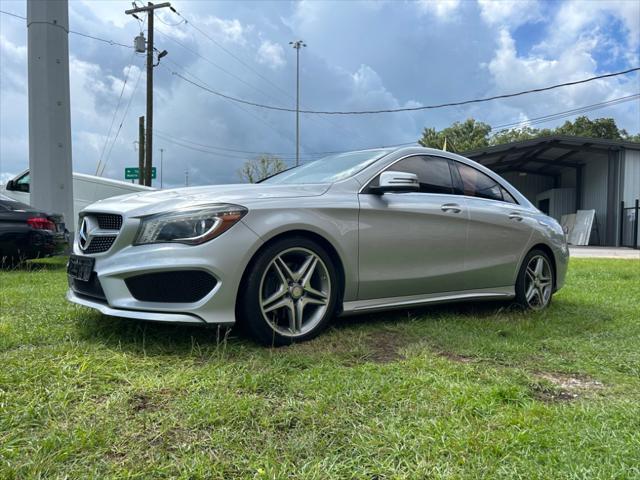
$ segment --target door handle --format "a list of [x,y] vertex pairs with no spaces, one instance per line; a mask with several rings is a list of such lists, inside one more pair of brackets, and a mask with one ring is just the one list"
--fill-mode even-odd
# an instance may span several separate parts
[[516,212],[513,212],[508,215],[509,219],[517,221],[521,221],[523,220],[523,216],[520,214]]
[[449,204],[445,204],[441,205],[441,210],[444,212],[460,213],[462,210],[460,206],[460,205],[453,203],[447,203]]

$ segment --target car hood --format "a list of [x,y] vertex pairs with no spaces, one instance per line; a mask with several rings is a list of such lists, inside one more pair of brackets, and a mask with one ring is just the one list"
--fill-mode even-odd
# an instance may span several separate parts
[[192,206],[216,203],[230,203],[247,206],[265,199],[310,197],[324,194],[331,184],[297,185],[241,184],[211,186],[182,188],[130,194],[114,197],[98,201],[87,207],[85,211],[100,211],[121,213],[130,216],[136,216],[157,213]]

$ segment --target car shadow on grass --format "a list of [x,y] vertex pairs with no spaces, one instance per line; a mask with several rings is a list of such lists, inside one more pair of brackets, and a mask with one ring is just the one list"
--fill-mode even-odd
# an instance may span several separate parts
[[417,309],[392,311],[335,318],[328,329],[312,341],[278,349],[259,346],[237,327],[228,329],[224,327],[164,323],[115,318],[94,313],[78,316],[77,325],[78,333],[83,340],[143,355],[210,356],[215,353],[231,358],[244,358],[269,352],[303,352],[309,354],[344,354],[354,349],[356,355],[365,354],[369,347],[373,350],[389,350],[383,347],[387,343],[397,345],[419,341],[421,332],[412,325],[417,318],[422,322],[455,320],[478,321],[499,316],[507,312],[520,312],[520,308],[508,302],[488,302],[484,301],[431,306]]

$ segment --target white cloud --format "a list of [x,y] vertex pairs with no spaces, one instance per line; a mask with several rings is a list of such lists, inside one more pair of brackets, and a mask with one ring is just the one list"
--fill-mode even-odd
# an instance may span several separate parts
[[486,23],[490,25],[504,25],[515,28],[525,23],[538,21],[542,19],[538,0],[478,0],[481,16]]
[[272,42],[268,40],[263,40],[257,52],[257,61],[262,64],[266,65],[270,68],[275,69],[279,68],[285,65],[286,63],[284,56],[284,48],[278,43]]
[[207,33],[225,42],[241,45],[245,45],[247,41],[245,37],[248,31],[252,30],[252,26],[244,26],[239,20],[235,19],[229,20],[220,18],[213,16],[209,16],[204,19],[203,23],[208,26]]
[[449,20],[461,4],[461,0],[418,0],[418,6],[421,12],[427,14],[432,14],[443,20]]
[[[594,39],[586,38],[576,40],[574,44],[559,52],[554,56],[545,56],[538,52],[527,56],[518,56],[514,40],[506,29],[501,29],[498,47],[493,58],[486,66],[493,80],[495,93],[505,93],[546,86],[591,77],[597,74],[597,63],[591,54],[596,42]],[[592,104],[632,94],[637,88],[637,78],[631,76],[598,80],[583,84],[561,88],[541,93],[512,98],[507,102],[497,102],[492,105],[491,114],[494,124],[520,117],[530,118]],[[633,118],[634,107],[637,115],[637,107],[627,104],[614,110],[619,125],[625,125],[621,120]],[[637,119],[635,125],[632,130],[637,130]]]
[[26,45],[18,45],[12,42],[4,36],[5,35],[0,34],[0,52],[4,58],[5,54],[11,61],[22,62],[26,61],[27,49]]
[[629,63],[638,63],[638,48],[640,48],[640,2],[634,1],[594,1],[582,2],[573,0],[562,4],[549,27],[550,36],[542,42],[538,49],[548,52],[557,51],[571,46],[578,38],[602,36],[603,31],[612,18],[620,22],[626,30],[627,56]]

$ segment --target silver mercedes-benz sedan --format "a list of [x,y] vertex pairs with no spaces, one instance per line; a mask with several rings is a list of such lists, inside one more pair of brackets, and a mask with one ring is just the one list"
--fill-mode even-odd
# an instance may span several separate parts
[[271,345],[281,345],[313,338],[337,315],[465,300],[498,299],[512,300],[529,309],[544,309],[564,282],[569,254],[562,228],[555,220],[539,212],[524,196],[497,174],[466,158],[440,150],[412,147],[397,149],[379,149],[337,154],[284,171],[259,183],[186,188],[133,194],[100,201],[83,210],[68,268],[69,300],[113,316],[157,321],[202,324],[240,324],[260,342]]

